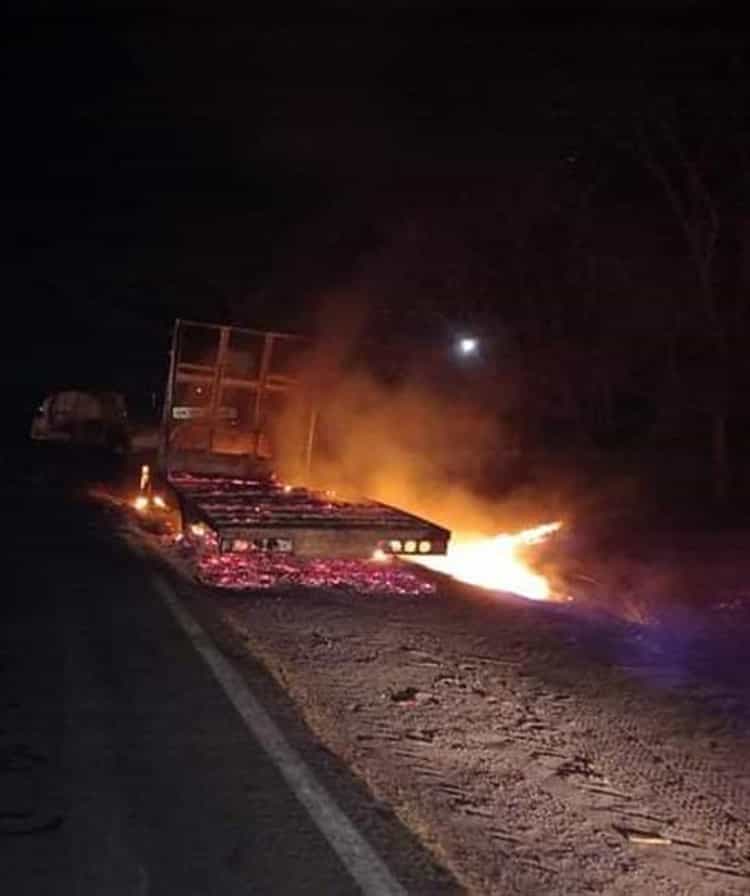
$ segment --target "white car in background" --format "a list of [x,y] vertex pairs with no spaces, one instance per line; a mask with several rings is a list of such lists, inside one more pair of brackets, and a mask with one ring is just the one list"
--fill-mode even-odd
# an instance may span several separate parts
[[69,390],[48,395],[37,410],[32,422],[30,434],[32,440],[39,442],[54,442],[106,449],[118,454],[129,453],[131,442],[125,398],[119,393]]

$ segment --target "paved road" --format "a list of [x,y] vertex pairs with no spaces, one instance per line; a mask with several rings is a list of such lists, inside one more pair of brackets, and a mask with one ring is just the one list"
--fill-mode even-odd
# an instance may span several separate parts
[[251,734],[154,589],[148,568],[111,535],[100,516],[65,496],[35,493],[27,496],[17,529],[5,543],[7,584],[2,601],[0,668],[4,682],[0,710],[0,849],[8,893],[36,894],[352,894],[362,892]]

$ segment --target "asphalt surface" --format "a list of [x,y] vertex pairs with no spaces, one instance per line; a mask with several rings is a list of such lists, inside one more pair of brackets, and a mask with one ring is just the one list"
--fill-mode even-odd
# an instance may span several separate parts
[[100,513],[43,482],[5,495],[14,510],[12,531],[4,539],[6,576],[0,623],[0,849],[5,891],[17,894],[353,894],[362,892],[250,732],[154,588],[150,568],[115,537]]

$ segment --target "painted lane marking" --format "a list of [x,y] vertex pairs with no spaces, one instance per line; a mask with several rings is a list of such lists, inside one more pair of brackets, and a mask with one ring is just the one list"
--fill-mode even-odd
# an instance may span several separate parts
[[151,575],[153,585],[214,675],[247,727],[279,770],[290,788],[366,896],[407,896],[406,891],[371,847],[316,779],[312,771],[287,741],[281,731],[252,693],[236,669],[222,654],[177,596],[169,584],[160,575]]

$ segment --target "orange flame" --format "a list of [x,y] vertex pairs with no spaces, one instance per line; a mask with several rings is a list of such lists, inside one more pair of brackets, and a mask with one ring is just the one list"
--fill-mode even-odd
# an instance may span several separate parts
[[133,502],[133,506],[137,511],[142,512],[146,511],[149,506],[149,498],[145,495],[139,495],[134,498]]
[[506,591],[537,600],[544,600],[550,597],[550,587],[547,578],[535,572],[517,555],[519,548],[542,541],[562,526],[562,522],[553,522],[512,534],[499,534],[491,537],[454,534],[446,556],[412,558],[412,562],[445,574],[464,582],[491,590]]

